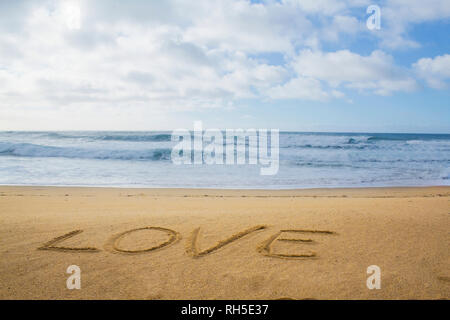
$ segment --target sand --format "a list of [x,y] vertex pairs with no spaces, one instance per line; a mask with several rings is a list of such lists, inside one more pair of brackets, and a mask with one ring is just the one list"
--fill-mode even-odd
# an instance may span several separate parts
[[[5,186],[0,188],[0,299],[332,299],[450,299],[450,187],[286,190],[281,191],[243,190],[147,189],[44,187],[17,187]],[[81,268],[81,290],[66,289],[67,267],[75,264]],[[366,285],[367,267],[375,264],[381,269],[381,289],[369,290]]]

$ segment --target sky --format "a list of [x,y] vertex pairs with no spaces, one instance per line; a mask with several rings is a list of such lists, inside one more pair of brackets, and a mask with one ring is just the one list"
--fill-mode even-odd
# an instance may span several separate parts
[[[0,0],[0,130],[171,130],[177,128],[193,128],[193,121],[200,120],[205,128],[264,128],[294,131],[450,133],[450,1],[446,0],[276,0],[258,1],[236,0],[146,0],[65,0],[19,1]],[[380,7],[380,28],[372,28],[375,11],[366,11],[371,4]]]

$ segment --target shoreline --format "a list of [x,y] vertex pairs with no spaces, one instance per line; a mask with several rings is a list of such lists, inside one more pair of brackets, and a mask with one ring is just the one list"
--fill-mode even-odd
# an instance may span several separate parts
[[[417,192],[419,196],[423,196],[422,192],[429,192],[430,195],[445,196],[450,196],[450,186],[443,185],[429,186],[406,186],[384,187],[357,187],[349,188],[345,187],[339,188],[307,188],[285,189],[231,189],[209,188],[186,188],[132,187],[116,187],[94,186],[54,186],[38,185],[34,186],[26,185],[0,185],[0,197],[9,190],[19,190],[24,191],[41,190],[52,191],[50,190],[95,191],[127,191],[140,194],[172,196],[197,196],[201,195],[210,196],[231,196],[236,195],[252,197],[252,196],[285,197],[334,196],[340,195],[344,196],[377,197],[389,197],[393,198],[401,196],[410,196]],[[388,196],[385,192],[390,192]]]
[[137,187],[125,186],[81,185],[52,185],[38,184],[34,185],[10,184],[0,184],[0,188],[70,188],[77,189],[75,188],[86,189],[124,189],[155,190],[159,189],[164,190],[206,190],[229,191],[295,191],[330,190],[361,190],[365,189],[369,190],[374,189],[399,189],[444,188],[450,188],[450,185],[413,185],[379,186],[372,186],[350,187],[304,187],[272,189],[270,188],[229,188],[207,187],[161,187],[135,186]]

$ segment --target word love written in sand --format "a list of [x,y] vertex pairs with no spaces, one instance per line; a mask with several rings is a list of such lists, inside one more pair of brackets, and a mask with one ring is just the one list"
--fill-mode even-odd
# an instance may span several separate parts
[[[139,254],[148,253],[168,247],[175,244],[181,239],[181,235],[172,229],[149,226],[147,227],[133,229],[114,235],[107,241],[104,247],[109,252],[125,254]],[[271,236],[257,247],[257,251],[266,256],[287,259],[296,259],[313,258],[317,256],[317,252],[310,250],[306,250],[302,247],[300,252],[289,252],[283,244],[293,243],[307,245],[313,245],[318,242],[309,237],[312,236],[317,239],[325,235],[335,235],[336,233],[331,231],[323,230],[289,229],[287,230],[280,230]],[[267,226],[262,225],[258,225],[236,233],[225,239],[221,240],[214,245],[208,248],[203,250],[199,248],[199,240],[200,228],[194,229],[186,243],[186,253],[195,258],[203,257],[213,253],[221,248],[231,244],[244,237],[249,236],[254,233],[267,229]],[[149,247],[144,249],[129,249],[124,247],[121,243],[126,237],[133,233],[148,230],[159,232],[167,237]],[[83,232],[82,230],[76,230],[55,238],[38,248],[40,250],[49,250],[67,252],[99,252],[100,250],[94,247],[71,247],[61,246],[62,242]],[[303,235],[305,238],[299,238]]]

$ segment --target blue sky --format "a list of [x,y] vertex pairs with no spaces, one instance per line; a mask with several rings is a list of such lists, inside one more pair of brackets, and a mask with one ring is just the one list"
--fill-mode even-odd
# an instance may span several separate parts
[[[277,128],[281,130],[367,132],[413,132],[450,133],[450,2],[446,0],[391,0],[379,1],[357,0],[293,0],[271,1],[220,0],[196,1],[107,1],[103,0],[29,1],[0,1],[0,130],[157,130],[192,127],[193,120],[202,120],[205,127],[228,128]],[[365,11],[369,5],[378,5],[381,11],[381,29],[369,31],[366,22],[370,15]]]

